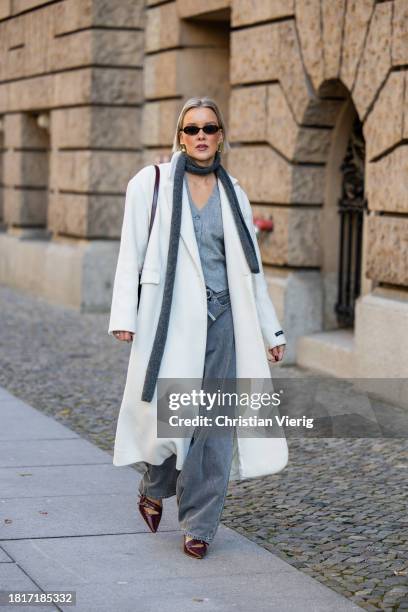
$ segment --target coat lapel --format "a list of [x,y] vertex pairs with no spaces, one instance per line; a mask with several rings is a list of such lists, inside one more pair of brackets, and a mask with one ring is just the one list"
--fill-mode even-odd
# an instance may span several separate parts
[[[185,185],[183,183],[182,212],[180,231],[180,236],[193,260],[199,274],[204,282],[204,279],[199,252],[194,229],[188,198]],[[173,180],[167,180],[165,187],[165,194],[168,207],[171,215],[172,208],[173,188]]]
[[[180,235],[189,253],[193,260],[199,274],[205,283],[193,222],[186,187],[183,182],[182,211],[182,215],[180,231]],[[229,204],[227,196],[220,180],[218,180],[218,184],[220,193],[221,206],[223,218],[224,241],[236,247],[237,242],[231,232],[235,231],[240,246],[239,238],[232,215],[231,211],[229,211]],[[164,185],[164,193],[168,209],[171,215],[172,208],[174,177],[174,173],[177,160],[181,152],[177,152],[173,154],[170,163],[170,169]],[[233,185],[239,181],[230,175]],[[243,261],[238,252],[237,261]],[[232,224],[228,214],[229,212],[232,219]]]
[[225,252],[228,280],[230,287],[233,274],[242,275],[246,275],[251,273],[249,266],[246,259],[234,218],[230,203],[224,188],[220,180],[218,180],[220,195],[221,208],[223,223]]

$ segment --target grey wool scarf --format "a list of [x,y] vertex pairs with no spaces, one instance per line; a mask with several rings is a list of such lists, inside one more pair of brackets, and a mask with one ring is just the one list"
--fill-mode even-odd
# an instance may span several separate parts
[[243,250],[252,273],[260,272],[254,245],[242,214],[234,187],[228,174],[221,164],[219,152],[217,150],[212,165],[204,167],[197,165],[192,158],[183,152],[177,161],[174,178],[173,195],[173,202],[169,244],[166,273],[162,305],[152,349],[146,372],[142,395],[142,401],[152,402],[167,336],[177,259],[181,224],[183,179],[185,171],[202,175],[213,172],[223,185],[229,201]]

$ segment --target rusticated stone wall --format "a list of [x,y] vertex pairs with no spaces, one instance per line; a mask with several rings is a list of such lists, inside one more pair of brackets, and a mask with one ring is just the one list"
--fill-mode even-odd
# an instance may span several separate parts
[[[217,97],[227,116],[233,149],[226,160],[230,171],[238,177],[248,192],[255,214],[273,218],[275,231],[260,238],[263,259],[272,272],[282,269],[323,269],[325,264],[324,244],[338,250],[338,224],[336,218],[325,211],[325,207],[335,205],[335,198],[326,189],[339,189],[340,174],[335,178],[327,162],[336,144],[335,130],[346,105],[352,105],[361,120],[366,144],[366,191],[369,209],[365,223],[365,252],[363,276],[377,284],[408,286],[406,260],[408,248],[405,218],[408,204],[406,131],[408,40],[408,3],[403,0],[376,1],[372,0],[263,0],[173,1],[165,3],[149,0],[146,13],[145,105],[142,139],[147,163],[160,153],[169,154],[175,120],[183,99],[190,95],[208,93]],[[203,65],[210,67],[204,74]]]
[[38,0],[3,0],[0,6],[0,113],[3,117],[4,139],[3,185],[4,221],[8,226],[31,227],[47,227],[55,237],[66,235],[79,238],[116,238],[120,230],[124,187],[129,179],[142,164],[141,132],[140,128],[143,91],[142,73],[144,52],[144,8],[142,0],[65,0],[57,2],[42,2]]
[[274,231],[259,238],[266,271],[272,277],[297,272],[324,271],[325,294],[332,295],[338,244],[338,217],[335,209],[341,183],[339,167],[347,140],[344,130],[350,126],[353,114],[360,118],[366,143],[365,184],[368,206],[364,227],[363,285],[365,293],[379,285],[408,290],[408,150],[407,143],[408,121],[408,4],[407,0],[126,0],[4,0],[0,4],[0,112],[2,131],[0,142],[2,195],[0,209],[5,227],[43,227],[56,239],[119,239],[125,187],[130,177],[142,166],[170,154],[176,118],[185,99],[194,95],[211,95],[219,102],[227,121],[232,150],[224,160],[231,173],[237,176],[249,195],[255,215],[273,218]]
[[408,49],[408,4],[402,0],[379,2],[372,0],[331,1],[305,0],[254,3],[242,0],[232,2],[232,24],[231,45],[231,80],[233,87],[230,104],[232,138],[238,143],[230,156],[230,169],[241,177],[252,201],[265,205],[264,211],[274,218],[277,230],[262,242],[265,262],[288,266],[321,266],[322,252],[316,234],[316,224],[322,208],[326,205],[325,188],[328,180],[326,163],[330,146],[336,146],[332,131],[347,97],[337,86],[340,81],[345,86],[362,123],[367,148],[366,169],[366,189],[369,211],[366,227],[368,234],[366,276],[378,283],[390,283],[408,287],[407,269],[408,237],[405,214],[408,214],[408,151],[406,140],[407,77]]

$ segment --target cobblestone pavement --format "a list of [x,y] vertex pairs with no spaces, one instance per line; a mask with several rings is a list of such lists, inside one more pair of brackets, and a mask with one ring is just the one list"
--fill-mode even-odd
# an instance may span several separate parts
[[[305,439],[289,438],[289,464],[283,472],[262,478],[230,483],[222,522],[269,550],[300,570],[349,598],[367,610],[408,610],[408,439]],[[0,384],[14,394],[72,429],[111,454],[118,412],[125,382],[130,344],[117,342],[107,334],[108,314],[79,314],[74,310],[46,302],[6,287],[0,287]],[[296,368],[286,368],[290,375],[296,375]]]

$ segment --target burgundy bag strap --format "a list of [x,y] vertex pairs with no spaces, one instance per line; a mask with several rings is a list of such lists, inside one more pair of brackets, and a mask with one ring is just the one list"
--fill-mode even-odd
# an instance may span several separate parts
[[[152,205],[150,218],[150,222],[149,226],[147,244],[149,241],[150,235],[152,228],[156,211],[159,187],[160,175],[160,170],[158,165],[154,165],[156,171],[154,188]],[[137,309],[138,311],[140,301],[141,289],[141,285],[140,281],[142,272],[139,273],[138,292],[138,302]]]
[[155,164],[154,166],[156,171],[154,188],[152,206],[149,228],[148,238],[150,235],[154,220],[157,206],[158,193],[159,189],[160,175],[160,171],[159,166]]

